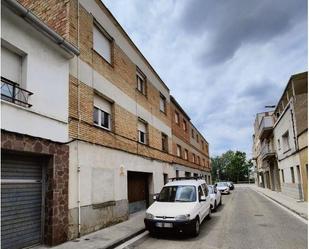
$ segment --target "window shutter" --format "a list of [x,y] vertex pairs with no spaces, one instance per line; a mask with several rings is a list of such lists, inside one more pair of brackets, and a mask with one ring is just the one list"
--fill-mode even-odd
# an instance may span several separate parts
[[21,56],[2,46],[1,47],[1,74],[3,77],[8,79],[19,84],[21,84],[22,66],[22,60]]
[[110,63],[111,63],[111,41],[104,35],[102,33],[94,24],[93,29],[93,46],[94,50],[100,54],[104,59]]
[[138,130],[143,132],[146,133],[146,124],[140,121],[138,123]]
[[108,101],[96,95],[94,97],[94,105],[98,107],[100,109],[109,114],[113,113],[112,112],[112,104]]

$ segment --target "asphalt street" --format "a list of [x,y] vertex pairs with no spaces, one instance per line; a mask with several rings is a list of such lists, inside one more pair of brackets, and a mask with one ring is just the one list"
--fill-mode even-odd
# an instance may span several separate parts
[[149,235],[127,247],[127,249],[139,248],[140,249],[168,249],[172,248],[183,249],[196,249],[201,248],[208,249],[228,249],[303,249],[307,248],[307,225],[269,200],[252,190],[246,187],[238,187],[229,195],[223,196],[223,204],[212,216],[211,220],[206,220],[202,223],[201,228],[200,235],[195,238],[188,237],[181,235],[173,235],[150,237]]

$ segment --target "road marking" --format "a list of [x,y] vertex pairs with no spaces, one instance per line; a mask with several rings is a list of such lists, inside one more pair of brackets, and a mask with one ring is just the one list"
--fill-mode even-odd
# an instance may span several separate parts
[[149,233],[150,232],[146,231],[133,238],[122,244],[115,248],[116,249],[123,249],[139,240],[148,235]]
[[266,195],[254,189],[249,187],[249,189],[250,189],[254,191],[264,197],[268,200],[272,202],[279,207],[292,215],[301,221],[306,224],[308,224],[308,221],[304,218],[292,211],[286,207],[280,204],[272,199]]

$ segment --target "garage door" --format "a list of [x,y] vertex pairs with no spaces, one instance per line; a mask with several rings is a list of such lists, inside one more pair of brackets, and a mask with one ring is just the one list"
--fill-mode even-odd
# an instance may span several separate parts
[[38,162],[30,158],[22,158],[19,156],[15,156],[15,159],[6,155],[2,155],[1,176],[1,248],[21,248],[41,243],[42,237],[41,219],[42,209],[42,167]]
[[148,174],[144,173],[134,172],[128,172],[128,193],[129,209],[129,213],[133,213],[141,210],[146,209],[148,201]]

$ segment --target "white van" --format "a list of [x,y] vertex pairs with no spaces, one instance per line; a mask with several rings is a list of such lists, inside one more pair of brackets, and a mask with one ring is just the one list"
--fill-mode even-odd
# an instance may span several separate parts
[[172,230],[180,232],[188,232],[196,237],[199,233],[200,229],[200,225],[206,217],[210,218],[211,213],[210,202],[210,198],[205,180],[197,178],[175,178],[164,186],[152,205],[146,210],[146,216],[144,220],[146,229],[152,234],[159,230]]

